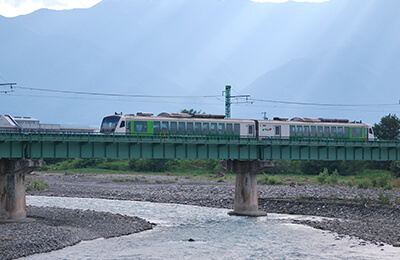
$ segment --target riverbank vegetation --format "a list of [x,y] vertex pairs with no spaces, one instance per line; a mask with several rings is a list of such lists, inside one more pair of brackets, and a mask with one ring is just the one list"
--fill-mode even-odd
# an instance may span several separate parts
[[[387,189],[400,188],[400,171],[397,167],[397,162],[378,162],[356,161],[330,161],[328,162],[320,161],[275,160],[274,167],[265,170],[264,174],[257,175],[259,184],[270,185],[343,185],[361,188],[372,188]],[[210,179],[216,178],[220,181],[235,180],[235,175],[227,172],[219,166],[219,160],[209,159],[184,160],[176,159],[137,159],[123,160],[101,159],[78,159],[56,160],[43,160],[43,166],[39,171],[48,172],[76,173],[141,174],[153,174],[187,176],[187,178],[199,179]]]

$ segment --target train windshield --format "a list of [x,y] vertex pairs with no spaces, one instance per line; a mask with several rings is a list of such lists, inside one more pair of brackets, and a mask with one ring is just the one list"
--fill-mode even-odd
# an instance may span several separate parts
[[105,133],[109,133],[114,132],[115,129],[120,119],[120,116],[109,116],[104,118],[101,125],[100,132]]

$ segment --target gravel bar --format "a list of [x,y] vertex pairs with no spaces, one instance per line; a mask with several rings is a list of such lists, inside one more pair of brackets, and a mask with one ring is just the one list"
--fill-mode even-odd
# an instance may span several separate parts
[[109,238],[132,234],[151,229],[154,224],[148,222],[141,218],[105,212],[98,212],[90,210],[76,210],[51,207],[41,207],[27,206],[27,217],[35,221],[0,224],[0,259],[15,259],[34,254],[48,252],[76,244],[85,240],[91,240],[101,238]]
[[[292,220],[296,223],[334,232],[340,236],[351,236],[360,238],[378,245],[387,244],[398,246],[400,241],[400,205],[365,204],[366,200],[375,200],[383,196],[393,201],[400,199],[400,190],[359,189],[354,187],[334,186],[274,186],[258,185],[259,199],[259,208],[265,212],[328,217],[321,220]],[[27,176],[27,180],[42,181],[48,184],[48,188],[40,191],[36,190],[28,191],[28,195],[68,197],[96,198],[157,202],[182,204],[232,209],[235,187],[234,181],[198,180],[191,178],[166,175],[126,175],[104,174],[35,173]],[[28,207],[27,212],[29,217],[36,218],[37,222],[0,225],[0,259],[13,259],[26,255],[54,250],[78,243],[79,241],[100,238],[105,238],[130,234],[150,229],[152,225],[144,220],[137,218],[100,212],[62,209],[58,208],[46,208]],[[351,201],[358,198],[363,198],[364,203]],[[20,226],[26,224],[26,229]],[[104,222],[104,218],[110,219]]]

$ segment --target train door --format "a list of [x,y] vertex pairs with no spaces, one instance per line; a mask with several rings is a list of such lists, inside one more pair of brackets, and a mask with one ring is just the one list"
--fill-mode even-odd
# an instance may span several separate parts
[[115,129],[115,133],[124,133],[124,135],[127,131],[127,126],[126,117],[124,116],[122,116],[117,124]]
[[282,133],[282,129],[280,125],[274,125],[270,124],[260,123],[259,126],[259,137],[260,139],[267,138],[280,138]]
[[244,123],[240,124],[240,136],[243,137],[247,138],[251,138],[256,136],[256,132],[255,125],[254,123]]

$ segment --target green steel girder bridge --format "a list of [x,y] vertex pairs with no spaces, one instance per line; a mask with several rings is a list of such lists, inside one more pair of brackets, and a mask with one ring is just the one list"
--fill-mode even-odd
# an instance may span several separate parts
[[41,166],[40,158],[99,158],[122,159],[136,158],[185,159],[222,159],[221,165],[230,172],[236,173],[234,211],[227,213],[233,215],[258,217],[267,214],[258,210],[257,177],[255,175],[274,165],[269,160],[281,159],[302,160],[370,160],[381,161],[400,160],[400,142],[374,141],[315,140],[264,139],[266,140],[203,137],[159,136],[113,135],[97,134],[60,134],[24,133],[0,133],[0,222],[26,221],[26,205],[24,179],[25,175]]
[[249,160],[273,160],[280,159],[303,160],[366,160],[383,161],[400,160],[400,142],[392,141],[357,141],[335,140],[311,140],[267,139],[262,140],[252,139],[231,139],[206,137],[158,136],[115,135],[93,134],[65,134],[17,133],[0,133],[0,158],[12,159],[65,158],[98,158],[121,159],[137,158],[184,159],[217,159],[226,160],[230,159]]

